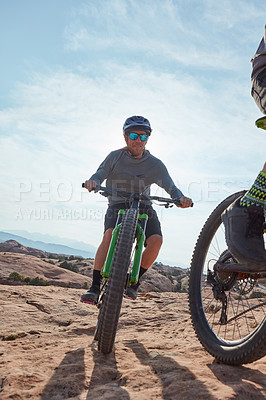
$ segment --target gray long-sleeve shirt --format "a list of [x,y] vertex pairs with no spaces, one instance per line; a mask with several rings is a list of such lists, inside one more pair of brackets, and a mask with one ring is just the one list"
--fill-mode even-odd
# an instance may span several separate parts
[[[92,175],[90,179],[95,181],[100,185],[106,178],[106,186],[111,188],[118,189],[133,193],[143,193],[149,196],[150,192],[150,186],[154,183],[161,187],[173,198],[179,198],[184,195],[175,185],[162,161],[151,155],[149,151],[145,150],[142,157],[139,159],[132,157],[128,152],[126,148],[112,151],[101,164],[95,174]],[[120,203],[124,200],[114,194],[108,198],[110,205]],[[145,202],[150,204],[152,202]]]

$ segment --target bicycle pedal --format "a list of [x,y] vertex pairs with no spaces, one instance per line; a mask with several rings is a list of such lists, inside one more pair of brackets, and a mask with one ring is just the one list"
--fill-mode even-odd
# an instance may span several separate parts
[[135,301],[135,299],[131,298],[133,297],[128,296],[125,294],[124,293],[124,298],[127,299],[132,300],[130,301]]

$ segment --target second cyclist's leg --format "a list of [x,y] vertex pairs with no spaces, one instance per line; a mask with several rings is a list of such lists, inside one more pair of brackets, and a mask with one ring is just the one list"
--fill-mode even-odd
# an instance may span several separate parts
[[224,213],[222,217],[225,227],[226,240],[230,251],[240,263],[252,265],[248,270],[255,271],[264,271],[266,268],[266,255],[263,236],[264,213],[266,209],[266,162],[249,191],[240,199],[236,200]]

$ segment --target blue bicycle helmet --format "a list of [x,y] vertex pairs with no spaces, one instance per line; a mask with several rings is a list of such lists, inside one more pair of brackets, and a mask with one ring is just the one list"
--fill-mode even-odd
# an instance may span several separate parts
[[152,130],[150,124],[150,122],[145,118],[141,116],[133,116],[128,118],[127,118],[123,126],[123,133],[126,134],[135,129],[137,130],[141,130],[146,132],[150,135]]

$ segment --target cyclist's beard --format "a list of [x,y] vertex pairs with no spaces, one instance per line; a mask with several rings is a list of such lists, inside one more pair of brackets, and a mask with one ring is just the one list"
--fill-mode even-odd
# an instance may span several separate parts
[[142,156],[144,151],[145,151],[145,147],[146,143],[140,142],[137,142],[133,143],[127,143],[127,146],[128,150],[133,157],[140,157]]

